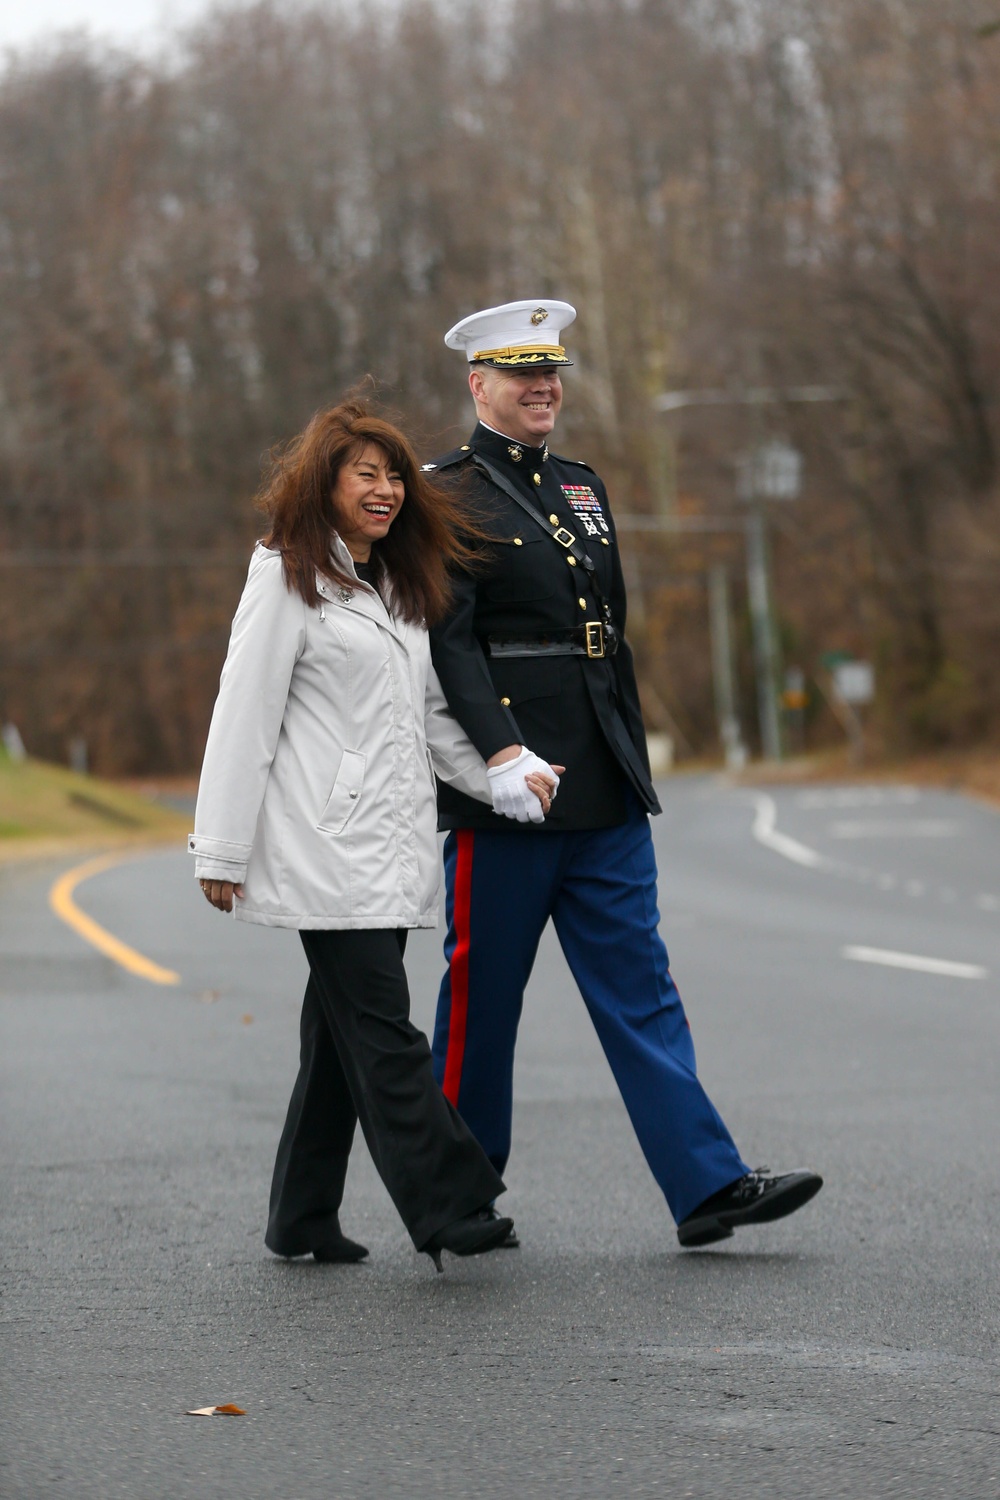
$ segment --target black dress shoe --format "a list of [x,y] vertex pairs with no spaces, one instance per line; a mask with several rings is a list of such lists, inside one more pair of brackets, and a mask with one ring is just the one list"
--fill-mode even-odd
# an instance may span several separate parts
[[481,1210],[465,1216],[439,1229],[420,1249],[431,1257],[438,1272],[442,1272],[441,1251],[446,1250],[457,1256],[468,1256],[481,1254],[500,1247],[513,1227],[513,1220],[495,1215],[485,1219]]
[[[520,1243],[519,1238],[512,1222],[511,1227],[505,1239],[501,1241],[497,1248],[519,1248]],[[479,1211],[477,1216],[484,1222],[495,1222],[499,1220],[500,1216],[494,1205],[489,1205]]]
[[681,1245],[688,1248],[704,1246],[730,1237],[736,1227],[770,1222],[796,1211],[818,1193],[824,1180],[816,1173],[804,1169],[774,1176],[767,1167],[759,1167],[711,1196],[681,1222],[677,1232]]

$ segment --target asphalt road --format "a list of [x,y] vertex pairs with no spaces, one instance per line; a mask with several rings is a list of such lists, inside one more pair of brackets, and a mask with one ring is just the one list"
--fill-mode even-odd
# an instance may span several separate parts
[[[48,889],[68,863],[0,868],[0,1010],[3,1104],[1,1496],[85,1500],[365,1500],[523,1496],[974,1497],[1000,1496],[997,1142],[1000,1138],[1000,813],[955,794],[888,788],[739,789],[680,777],[664,785],[665,816],[655,820],[664,931],[692,1023],[703,1077],[747,1158],[775,1166],[815,1164],[828,1186],[800,1215],[705,1252],[681,1252],[556,945],[547,936],[525,1009],[508,1199],[524,1248],[447,1266],[443,1277],[412,1249],[358,1139],[342,1222],[372,1248],[369,1262],[350,1268],[274,1261],[261,1243],[270,1170],[295,1065],[304,964],[294,934],[242,927],[212,912],[198,895],[185,852],[150,851],[80,884],[74,899],[94,920],[183,979],[173,988],[140,980],[92,950],[47,908]],[[417,1016],[430,1022],[442,933],[415,934],[407,955]],[[233,1401],[245,1417],[188,1418],[185,1409]],[[896,966],[905,958],[960,966],[944,973]]]

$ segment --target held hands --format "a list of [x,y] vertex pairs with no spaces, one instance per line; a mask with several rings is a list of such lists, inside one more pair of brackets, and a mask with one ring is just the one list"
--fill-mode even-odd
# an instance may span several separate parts
[[233,896],[242,899],[244,892],[243,885],[208,879],[201,879],[199,883],[204,895],[211,905],[220,911],[231,912],[233,908]]
[[559,775],[565,767],[554,767],[522,746],[519,750],[515,746],[492,757],[486,768],[492,793],[494,813],[523,822],[541,823],[550,809],[559,784]]

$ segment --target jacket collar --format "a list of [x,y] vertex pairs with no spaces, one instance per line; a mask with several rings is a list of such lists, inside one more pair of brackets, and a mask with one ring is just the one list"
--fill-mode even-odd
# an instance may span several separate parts
[[331,554],[340,570],[357,580],[353,589],[336,585],[317,573],[316,578],[317,590],[322,599],[341,607],[349,608],[371,619],[378,625],[389,630],[396,638],[401,638],[402,625],[389,610],[375,589],[358,578],[351,554],[339,536],[333,532],[330,547]]
[[549,457],[547,444],[535,447],[511,439],[478,422],[469,441],[469,446],[490,462],[514,473],[536,470]]

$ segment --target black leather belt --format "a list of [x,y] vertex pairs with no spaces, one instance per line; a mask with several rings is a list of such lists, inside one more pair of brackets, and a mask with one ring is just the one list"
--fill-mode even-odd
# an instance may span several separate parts
[[581,656],[593,659],[601,659],[615,654],[618,648],[618,637],[614,628],[599,621],[588,621],[579,626],[532,636],[509,635],[487,637],[486,646],[490,656],[496,658],[567,656]]

